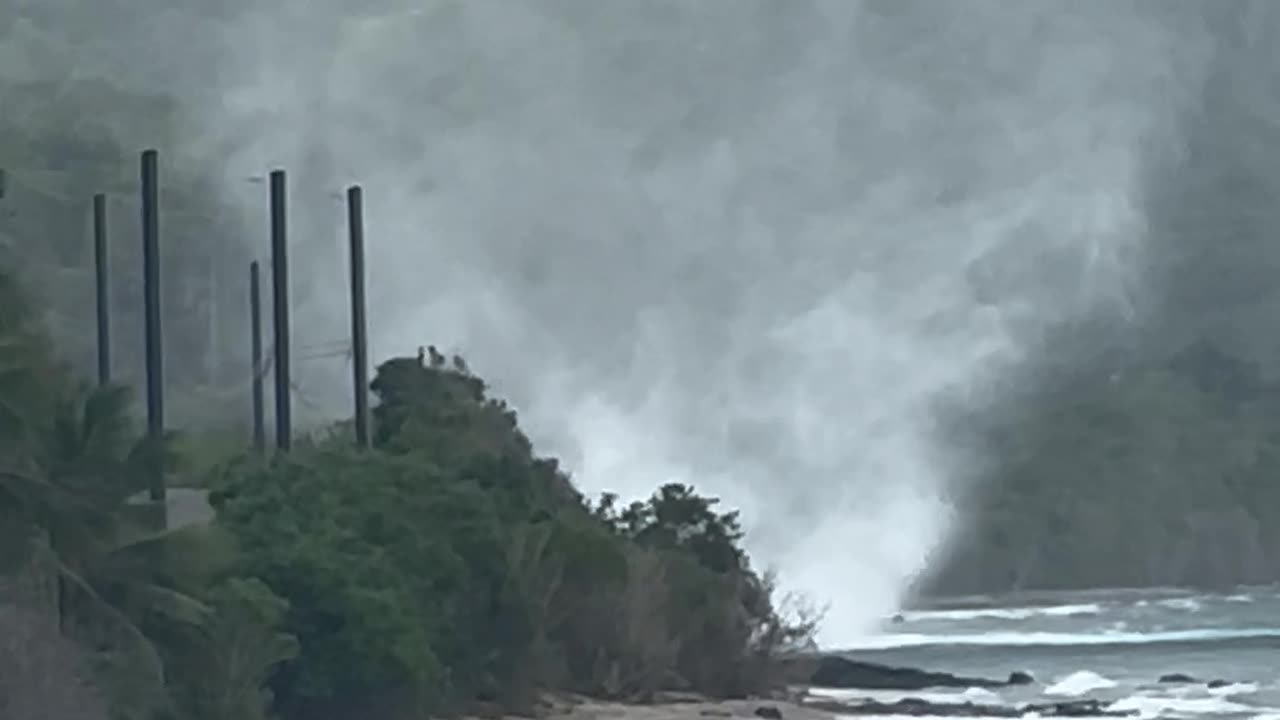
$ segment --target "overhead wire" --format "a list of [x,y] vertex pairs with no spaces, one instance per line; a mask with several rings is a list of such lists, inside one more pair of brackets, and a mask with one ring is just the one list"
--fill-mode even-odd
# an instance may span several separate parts
[[[298,346],[303,352],[295,356],[295,360],[305,362],[340,358],[344,359],[344,366],[348,366],[352,361],[353,353],[350,342],[345,340],[337,340]],[[266,382],[270,374],[274,371],[276,354],[274,347],[264,348],[264,353],[260,363],[251,373],[251,380]],[[321,410],[321,405],[295,381],[290,381],[292,395],[310,409]],[[237,383],[236,386],[205,396],[206,400],[229,399],[246,391]]]

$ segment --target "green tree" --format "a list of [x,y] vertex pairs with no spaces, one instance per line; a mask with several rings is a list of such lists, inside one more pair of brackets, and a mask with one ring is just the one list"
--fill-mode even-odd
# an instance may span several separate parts
[[767,686],[770,652],[814,628],[785,620],[771,604],[772,585],[752,572],[739,544],[742,536],[735,513],[715,513],[716,501],[677,484],[663,487],[648,501],[617,512],[609,498],[594,506],[584,501],[552,459],[537,457],[506,404],[488,397],[484,384],[463,366],[395,359],[382,364],[372,386],[378,397],[375,449],[357,450],[344,437],[330,436],[268,460],[245,458],[222,467],[211,484],[219,521],[240,547],[237,576],[257,579],[288,604],[280,627],[298,640],[298,655],[282,664],[271,680],[277,706],[288,717],[307,717],[321,712],[359,714],[458,707],[477,701],[527,709],[540,689],[561,688],[617,697],[643,697],[658,689],[683,687],[721,694],[739,694]]

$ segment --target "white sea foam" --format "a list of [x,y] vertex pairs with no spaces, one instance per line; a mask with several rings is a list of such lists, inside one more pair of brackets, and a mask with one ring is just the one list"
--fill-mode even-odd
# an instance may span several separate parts
[[1206,691],[1211,695],[1223,697],[1228,697],[1251,694],[1258,692],[1259,686],[1254,683],[1232,683],[1232,684],[1214,688],[1210,688]]
[[1069,674],[1044,690],[1045,694],[1070,697],[1079,697],[1097,690],[1108,689],[1118,686],[1115,681],[1091,671],[1083,670]]
[[1248,706],[1232,702],[1220,697],[1189,698],[1147,695],[1135,695],[1117,701],[1109,706],[1108,710],[1124,712],[1135,712],[1139,718],[1152,718],[1168,715],[1207,715],[1248,712],[1252,709]]
[[1198,600],[1191,598],[1169,598],[1156,603],[1163,608],[1179,610],[1190,612],[1197,612],[1202,608],[1202,604]]
[[979,687],[969,687],[965,691],[959,695],[965,700],[980,703],[996,703],[1000,702],[1000,696],[996,693],[988,689]]
[[1103,608],[1099,603],[1087,603],[1039,607],[987,608],[975,608],[917,611],[904,614],[904,618],[910,620],[938,620],[961,621],[984,619],[1024,620],[1039,617],[1066,617],[1099,614]]
[[[919,715],[877,715],[875,720],[953,720],[955,719],[947,716]],[[838,714],[834,716],[843,720],[866,720],[868,716],[864,715],[842,715]],[[977,720],[985,716],[971,716]]]
[[973,634],[934,634],[912,633],[888,634],[867,638],[848,649],[854,650],[870,650],[926,646],[1031,646],[1040,645],[1063,646],[1088,645],[1133,645],[1172,642],[1197,642],[1238,639],[1280,637],[1280,628],[1244,628],[1240,629],[1197,629],[1146,633],[1124,632],[1074,633],[1044,632],[993,632]]
[[847,689],[831,688],[809,688],[810,695],[839,702],[856,702],[864,700],[871,700],[887,703],[895,702],[907,697],[927,702],[940,704],[972,702],[982,704],[998,704],[1003,701],[998,694],[985,688],[973,687],[962,690],[937,689],[920,691]]

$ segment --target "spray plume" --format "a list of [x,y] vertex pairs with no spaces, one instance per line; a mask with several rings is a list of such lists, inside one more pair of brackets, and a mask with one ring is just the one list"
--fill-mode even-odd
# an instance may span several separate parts
[[[1182,8],[1130,3],[697,0],[383,1],[360,4],[288,0],[248,7],[213,20],[197,66],[171,46],[166,76],[149,78],[187,99],[189,148],[222,158],[228,196],[243,211],[246,233],[262,233],[265,196],[243,179],[275,166],[295,170],[297,332],[303,345],[342,336],[346,318],[339,190],[357,180],[368,190],[369,305],[373,356],[405,355],[427,342],[458,350],[516,406],[540,450],[562,457],[585,491],[614,490],[632,498],[665,481],[687,481],[742,508],[755,557],[780,568],[784,584],[831,605],[822,640],[836,646],[871,632],[936,556],[953,526],[951,488],[965,468],[935,427],[935,405],[951,393],[986,393],[1047,327],[1081,313],[1134,314],[1145,227],[1139,195],[1145,153],[1167,140],[1179,107],[1198,91],[1207,42]],[[313,389],[333,385],[330,406],[345,407],[344,372],[334,369],[331,382],[301,373]]]

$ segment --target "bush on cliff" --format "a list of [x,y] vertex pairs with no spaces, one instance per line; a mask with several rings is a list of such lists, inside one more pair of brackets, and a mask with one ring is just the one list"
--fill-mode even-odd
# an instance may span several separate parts
[[279,710],[293,717],[357,715],[377,710],[459,708],[475,700],[525,707],[540,689],[560,688],[613,697],[637,698],[664,688],[690,689],[714,695],[739,695],[766,689],[771,651],[811,633],[811,622],[790,623],[774,609],[771,584],[753,570],[739,544],[742,536],[735,514],[714,512],[716,501],[675,483],[661,487],[649,500],[620,509],[611,495],[594,504],[583,499],[554,460],[536,457],[513,412],[463,366],[396,358],[380,366],[376,379],[375,448],[364,452],[335,437],[302,444],[291,454],[267,460],[244,458],[222,468],[212,486],[218,521],[236,539],[240,552],[237,574],[260,580],[287,604],[281,628],[298,641],[298,657],[284,663],[271,681]]
[[[663,485],[648,500],[620,508],[614,496],[587,502],[554,460],[536,456],[512,411],[463,366],[396,358],[380,366],[375,382],[375,448],[359,450],[337,430],[298,442],[293,452],[265,458],[246,453],[213,466],[208,481],[215,522],[158,534],[138,525],[131,495],[146,486],[145,466],[176,451],[203,450],[197,435],[159,449],[139,444],[127,397],[118,387],[87,390],[52,361],[42,334],[16,302],[0,308],[0,419],[8,424],[0,454],[0,525],[5,537],[42,539],[43,555],[16,552],[5,567],[9,580],[45,577],[61,580],[32,594],[20,610],[51,618],[50,631],[84,653],[87,693],[127,720],[242,720],[260,718],[370,717],[465,708],[476,701],[527,708],[541,690],[560,689],[633,700],[667,687],[733,696],[768,689],[773,651],[810,633],[811,623],[790,623],[773,605],[771,583],[753,570],[741,548],[737,517],[684,485]],[[0,295],[17,295],[13,284],[0,275]]]

